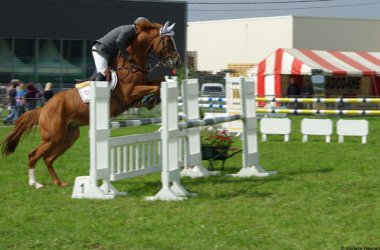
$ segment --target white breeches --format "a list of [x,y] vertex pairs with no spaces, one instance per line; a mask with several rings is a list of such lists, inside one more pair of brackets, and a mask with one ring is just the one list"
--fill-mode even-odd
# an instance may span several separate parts
[[100,53],[94,50],[95,48],[96,47],[91,48],[93,49],[92,52],[95,64],[98,73],[99,72],[103,74],[104,76],[108,65],[108,62],[106,58]]

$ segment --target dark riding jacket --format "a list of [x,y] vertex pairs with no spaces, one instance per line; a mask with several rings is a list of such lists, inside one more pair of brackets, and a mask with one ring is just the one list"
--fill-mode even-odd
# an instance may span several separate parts
[[109,32],[101,38],[93,42],[97,51],[102,52],[109,57],[117,55],[119,50],[123,56],[128,57],[126,50],[126,48],[131,42],[135,38],[136,33],[134,25],[124,25],[115,28]]

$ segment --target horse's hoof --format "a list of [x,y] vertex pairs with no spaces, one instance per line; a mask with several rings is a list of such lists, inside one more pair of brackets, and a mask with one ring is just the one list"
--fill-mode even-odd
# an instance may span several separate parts
[[70,184],[67,182],[61,182],[59,186],[63,188],[64,187],[66,187]]
[[141,99],[141,102],[145,108],[146,107],[149,111],[150,110],[154,107],[154,105],[156,102],[157,98],[155,94],[154,93],[150,93],[148,94]]
[[31,187],[35,187],[35,189],[41,189],[45,186],[44,185],[36,182],[30,182],[29,185]]

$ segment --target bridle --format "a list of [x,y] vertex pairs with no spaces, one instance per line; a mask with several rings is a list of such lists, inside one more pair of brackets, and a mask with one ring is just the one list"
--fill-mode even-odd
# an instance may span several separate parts
[[[153,51],[156,51],[162,43],[162,45],[164,52],[165,57],[163,58],[161,57],[156,54],[151,56],[151,59],[156,60],[157,62],[155,66],[156,67],[161,66],[166,67],[170,67],[174,65],[174,64],[172,60],[168,55],[170,51],[174,51],[175,53],[175,57],[180,57],[178,51],[175,49],[169,48],[166,43],[165,40],[165,35],[160,35],[160,40],[157,44],[155,48],[153,48]],[[152,47],[154,46],[152,43]]]

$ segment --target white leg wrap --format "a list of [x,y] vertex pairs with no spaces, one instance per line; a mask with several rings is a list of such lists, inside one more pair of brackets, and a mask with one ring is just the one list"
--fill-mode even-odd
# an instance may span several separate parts
[[29,169],[29,186],[34,186],[36,182],[35,179],[35,170],[33,169]]
[[33,168],[34,169],[29,169],[29,186],[35,186],[36,189],[40,189],[44,187],[42,184],[36,182],[35,177],[35,169]]

